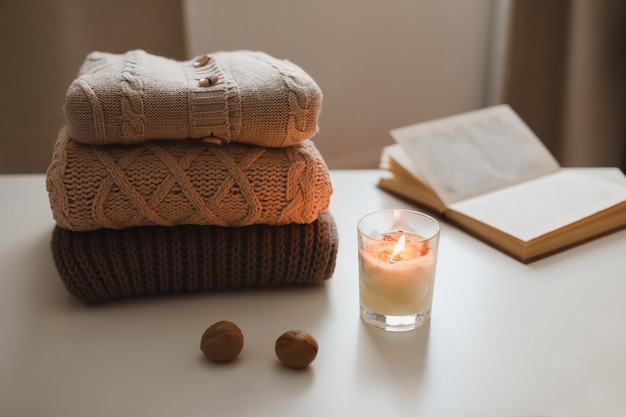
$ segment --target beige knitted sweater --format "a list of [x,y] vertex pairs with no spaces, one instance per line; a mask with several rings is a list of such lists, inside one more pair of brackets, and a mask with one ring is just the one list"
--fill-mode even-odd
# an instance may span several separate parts
[[149,141],[132,145],[112,145],[104,146],[86,145],[71,139],[66,128],[59,133],[47,175],[47,188],[53,215],[58,225],[69,230],[82,231],[104,228],[118,229],[136,226],[155,225],[170,226],[187,224],[229,226],[243,226],[257,224],[279,225],[293,223],[305,224],[313,222],[328,208],[332,189],[327,166],[311,139],[289,147],[271,148],[241,144],[219,145],[193,140],[175,140]]
[[132,144],[155,139],[184,139],[193,138],[222,143],[238,142],[269,147],[281,147],[294,145],[314,136],[318,130],[317,122],[321,107],[322,92],[315,82],[303,69],[288,61],[276,59],[263,52],[243,51],[216,52],[183,62],[152,55],[140,49],[121,54],[93,52],[88,55],[80,70],[79,75],[67,90],[64,112],[70,136],[77,141],[88,144]]

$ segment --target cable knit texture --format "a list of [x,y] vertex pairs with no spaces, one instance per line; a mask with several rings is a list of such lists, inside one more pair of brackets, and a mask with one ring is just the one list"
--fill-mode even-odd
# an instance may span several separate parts
[[69,138],[66,130],[62,129],[55,145],[52,162],[47,173],[47,188],[54,218],[61,227],[75,231],[153,225],[171,226],[185,224],[231,226],[262,224],[312,223],[329,206],[332,188],[327,166],[312,141],[308,140],[294,146],[283,148],[272,148],[235,144],[221,146],[195,141],[152,141],[135,145],[99,146],[84,145]]
[[203,139],[225,143],[237,142],[269,147],[293,146],[317,134],[322,95],[320,88],[310,76],[298,66],[286,60],[279,60],[263,52],[249,51],[220,51],[188,61],[177,61],[150,54],[142,50],[134,50],[123,54],[92,52],[86,58],[75,81],[68,87],[64,109],[67,124],[71,138],[86,144],[131,144],[156,139]]
[[218,52],[181,63],[134,49],[124,54],[90,53],[67,92],[64,110],[67,124],[59,132],[45,182],[55,222],[51,246],[57,270],[69,292],[86,303],[136,296],[261,287],[319,284],[333,276],[338,246],[336,224],[328,211],[332,189],[328,168],[311,139],[316,134],[322,95],[318,86],[299,66],[257,51]]
[[322,213],[315,222],[304,225],[291,224],[282,226],[258,225],[243,227],[195,226],[191,225],[170,227],[155,226],[130,228],[119,230],[108,229],[86,232],[73,232],[56,226],[53,232],[52,251],[55,264],[68,291],[85,303],[90,303],[132,296],[262,287],[308,285],[320,284],[333,275],[338,245],[338,240],[335,222],[329,213]]

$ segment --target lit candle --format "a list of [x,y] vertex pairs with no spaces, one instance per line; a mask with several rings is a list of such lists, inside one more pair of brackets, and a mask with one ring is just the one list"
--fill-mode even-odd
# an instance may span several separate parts
[[359,263],[360,275],[360,300],[361,306],[368,310],[381,314],[391,316],[402,316],[422,313],[430,310],[432,302],[436,261],[436,256],[429,242],[417,234],[397,230],[385,233],[366,242],[360,249]]

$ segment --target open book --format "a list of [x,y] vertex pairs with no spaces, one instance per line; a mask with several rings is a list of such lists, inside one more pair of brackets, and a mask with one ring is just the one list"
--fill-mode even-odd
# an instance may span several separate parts
[[501,105],[392,130],[391,134],[397,143],[384,148],[380,166],[388,171],[379,181],[380,188],[436,212],[445,219],[471,234],[519,260],[526,263],[626,226],[626,176],[617,168],[562,168],[542,143],[509,106]]

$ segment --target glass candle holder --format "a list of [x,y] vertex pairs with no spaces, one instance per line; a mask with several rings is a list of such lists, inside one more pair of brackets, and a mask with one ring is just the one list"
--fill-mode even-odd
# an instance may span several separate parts
[[363,217],[357,224],[358,239],[360,315],[364,322],[388,331],[403,331],[412,330],[424,324],[430,319],[432,304],[440,229],[439,223],[432,217],[426,214],[409,210],[391,209],[371,213]]

